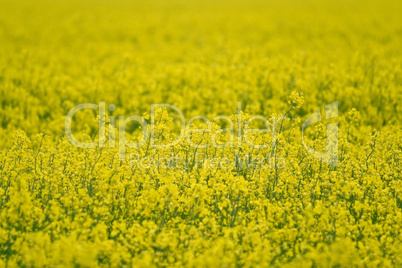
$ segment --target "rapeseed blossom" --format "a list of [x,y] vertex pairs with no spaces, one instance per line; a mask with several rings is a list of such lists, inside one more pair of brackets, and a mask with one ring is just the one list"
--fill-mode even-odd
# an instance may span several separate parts
[[[222,0],[164,3],[158,0],[143,4],[126,1],[18,1],[2,0],[0,13],[0,267],[309,267],[397,267],[402,266],[402,184],[401,179],[402,133],[401,129],[402,71],[400,14],[402,5],[396,1],[370,2],[356,1],[337,3],[323,1],[267,3],[260,1],[245,3]],[[67,113],[75,106],[84,103],[96,104],[105,102],[105,117],[90,109],[78,111],[72,121],[72,133],[81,142],[99,144],[93,147],[80,148],[69,142],[64,127]],[[125,138],[133,144],[143,139],[143,133],[149,135],[141,147],[124,147],[125,157],[121,158],[119,118],[139,115],[143,120],[125,125]],[[337,124],[337,151],[329,151],[331,160],[336,156],[337,165],[329,165],[305,149],[323,152],[336,141],[328,139],[330,124]],[[172,109],[158,108],[153,115],[149,105],[168,103],[180,109],[187,120],[200,115],[211,120],[210,126],[204,119],[194,120],[184,131],[180,140],[180,118]],[[302,130],[303,123],[318,110],[321,119]],[[336,101],[340,104],[336,115],[326,106]],[[247,128],[267,130],[247,133]]]

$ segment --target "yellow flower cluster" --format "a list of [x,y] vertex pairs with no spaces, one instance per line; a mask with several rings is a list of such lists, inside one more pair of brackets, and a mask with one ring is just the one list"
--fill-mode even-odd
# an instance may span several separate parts
[[[397,1],[365,2],[361,0],[336,2],[315,0],[302,3],[292,0],[282,2],[209,0],[137,3],[125,0],[113,1],[20,1],[1,0],[0,16],[0,267],[349,267],[402,267],[402,109],[401,3]],[[64,126],[66,115],[74,106],[84,103],[98,104],[102,101],[109,105],[104,119],[97,110],[85,109],[75,113],[72,125],[74,137],[83,142],[100,142],[99,120],[106,123],[106,146],[80,148],[67,141]],[[143,131],[148,135],[144,146],[137,148],[125,147],[126,157],[121,159],[118,116],[141,115],[147,127],[134,123],[126,124],[126,137],[133,143],[141,140]],[[150,144],[151,134],[157,146],[172,143],[180,134],[180,119],[174,111],[159,107],[151,117],[150,104],[169,103],[179,108],[187,119],[201,115],[212,121],[196,120],[183,132],[184,137],[172,146],[160,147]],[[328,126],[335,123],[339,129],[337,137],[337,165],[329,165],[311,154],[306,147],[323,153],[328,146]],[[304,129],[304,140],[301,129],[307,118],[319,109],[325,117]],[[337,116],[324,107],[335,100],[340,104]],[[256,129],[266,127],[267,131],[245,133],[245,126]]]

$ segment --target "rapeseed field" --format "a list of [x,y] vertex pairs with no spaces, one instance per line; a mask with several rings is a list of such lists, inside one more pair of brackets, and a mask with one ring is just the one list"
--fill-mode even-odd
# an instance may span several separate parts
[[195,1],[61,0],[0,0],[0,267],[402,267],[402,17],[402,2],[393,0],[375,1],[217,0]]

